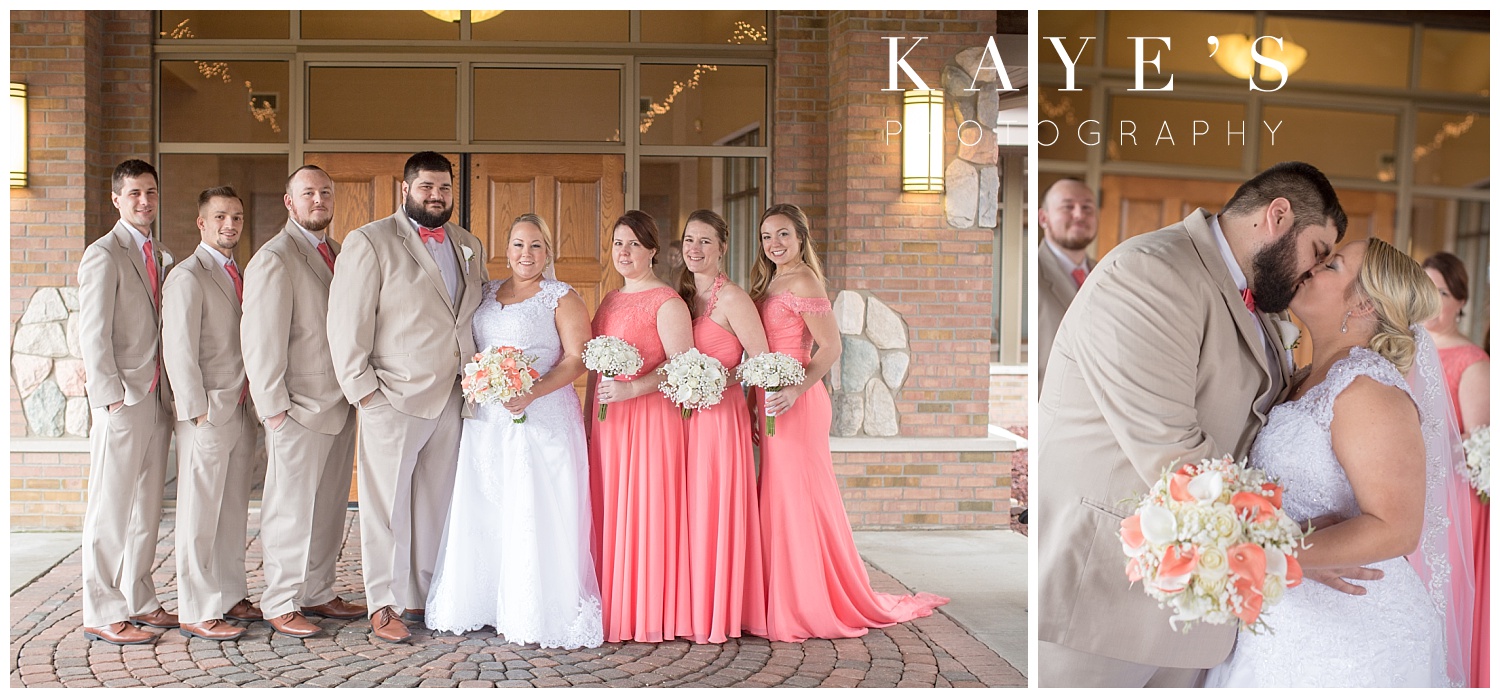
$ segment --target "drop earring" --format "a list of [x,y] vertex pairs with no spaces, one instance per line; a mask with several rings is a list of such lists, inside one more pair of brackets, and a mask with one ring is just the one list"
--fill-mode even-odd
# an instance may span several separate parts
[[1341,333],[1347,333],[1347,323],[1352,314],[1352,310],[1345,314],[1346,315],[1341,325]]

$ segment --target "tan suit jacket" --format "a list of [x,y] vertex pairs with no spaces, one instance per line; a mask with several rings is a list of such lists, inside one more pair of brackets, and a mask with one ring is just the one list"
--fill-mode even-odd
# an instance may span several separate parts
[[[328,296],[333,274],[323,258],[294,222],[288,220],[281,232],[264,244],[246,267],[244,313],[241,324],[243,354],[252,397],[258,413],[266,418],[284,411],[298,423],[321,434],[340,434],[351,412],[335,375],[328,342]],[[330,239],[328,243],[333,254],[338,255],[340,246]]]
[[[1122,502],[1146,492],[1168,465],[1231,453],[1242,458],[1267,417],[1253,406],[1274,388],[1255,317],[1246,310],[1211,230],[1207,211],[1200,209],[1179,224],[1127,240],[1100,261],[1061,322],[1040,398],[1036,496],[1040,583],[1039,639],[1081,651],[1141,664],[1168,667],[1211,667],[1225,659],[1235,639],[1234,627],[1199,625],[1185,635],[1168,626],[1169,613],[1127,580],[1118,531],[1121,520],[1130,513]],[[1267,315],[1266,329],[1274,345],[1281,345],[1275,324]]]
[[[80,299],[79,341],[86,372],[86,392],[91,408],[106,407],[121,400],[132,406],[145,398],[155,377],[161,336],[161,319],[154,301],[147,270],[131,233],[122,222],[117,222],[112,231],[87,247],[79,269]],[[164,371],[160,378],[161,398],[170,402],[172,393]],[[162,249],[154,245],[159,279],[169,271],[162,264]]]
[[[442,413],[461,369],[476,352],[471,323],[487,277],[482,246],[475,237],[453,222],[445,225],[446,242],[455,255],[460,276],[457,297],[451,301],[440,271],[404,211],[355,229],[345,238],[330,291],[328,334],[337,379],[347,399],[354,403],[378,389],[397,411],[424,419],[435,419]],[[465,259],[464,246],[472,252],[472,259]]]
[[176,387],[175,413],[178,420],[189,421],[206,414],[209,423],[218,426],[225,424],[234,414],[239,404],[246,378],[241,352],[240,331],[241,305],[232,282],[218,261],[200,245],[193,254],[172,270],[163,286],[163,328],[165,369]]
[[[1038,249],[1038,329],[1035,349],[1038,362],[1038,387],[1042,383],[1058,328],[1066,311],[1076,295],[1078,288],[1070,273],[1066,272],[1049,245],[1043,240]],[[1091,270],[1097,266],[1094,260],[1086,259],[1086,267]]]

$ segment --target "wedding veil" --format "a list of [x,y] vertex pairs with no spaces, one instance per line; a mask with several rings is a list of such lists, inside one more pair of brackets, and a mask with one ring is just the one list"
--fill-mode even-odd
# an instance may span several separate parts
[[1447,671],[1450,686],[1466,687],[1472,647],[1475,596],[1472,552],[1473,544],[1468,487],[1463,475],[1465,456],[1439,358],[1432,339],[1425,329],[1418,325],[1413,327],[1417,345],[1416,361],[1407,378],[1419,411],[1426,455],[1425,511],[1419,549],[1407,557],[1425,584],[1432,599],[1445,619]]

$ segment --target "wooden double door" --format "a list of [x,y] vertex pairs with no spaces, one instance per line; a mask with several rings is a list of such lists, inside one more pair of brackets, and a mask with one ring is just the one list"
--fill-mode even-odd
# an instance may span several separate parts
[[[505,248],[511,222],[524,213],[538,213],[552,229],[557,277],[579,291],[592,314],[604,294],[624,284],[609,258],[613,222],[624,213],[623,156],[578,154],[471,154],[467,179],[455,182],[453,221],[461,221],[462,189],[467,187],[469,231],[481,240],[490,279],[507,278]],[[409,155],[398,153],[309,153],[304,161],[327,171],[335,183],[335,215],[330,234],[338,242],[351,230],[396,212],[403,203],[400,191],[404,164]],[[349,501],[357,501],[357,478],[351,485]],[[448,154],[457,171],[459,156]],[[582,392],[583,378],[574,386]]]

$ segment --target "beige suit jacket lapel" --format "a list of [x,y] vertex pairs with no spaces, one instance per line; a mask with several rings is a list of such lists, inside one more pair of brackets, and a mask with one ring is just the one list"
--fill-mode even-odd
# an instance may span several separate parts
[[216,287],[220,290],[237,312],[241,309],[241,304],[232,282],[229,278],[227,273],[214,257],[201,245],[195,249],[194,258],[208,274]]
[[[456,313],[457,298],[450,298],[445,282],[431,254],[423,244],[417,232],[405,215],[398,215],[396,219],[398,235],[402,237],[405,248],[423,269],[440,297],[451,313]],[[445,240],[451,240],[451,236],[445,228]],[[462,289],[463,283],[458,285]]]
[[[1195,248],[1228,307],[1242,340],[1250,349],[1262,374],[1264,384],[1256,399],[1257,404],[1268,393],[1273,383],[1262,339],[1256,328],[1256,319],[1250,312],[1243,312],[1244,300],[1236,286],[1219,248],[1207,219],[1209,213],[1201,208],[1184,221]],[[1256,410],[1252,409],[1263,424],[1267,416]]]
[[1064,272],[1055,255],[1045,241],[1038,248],[1039,277],[1047,282],[1048,292],[1065,307],[1070,305],[1078,290],[1069,274]]
[[[314,274],[322,283],[325,288],[331,284],[333,274],[316,247],[309,242],[297,224],[289,220],[284,228],[284,232],[292,239],[294,245]],[[329,238],[325,238],[332,254],[337,255],[336,243]]]
[[[158,303],[153,303],[151,310],[153,316],[159,318],[159,289],[152,287],[140,250],[136,246],[133,234],[121,220],[111,233],[120,248],[135,270],[138,278],[146,290],[148,298],[158,299]],[[159,254],[157,255],[158,285],[164,280],[164,274],[161,267]]]

